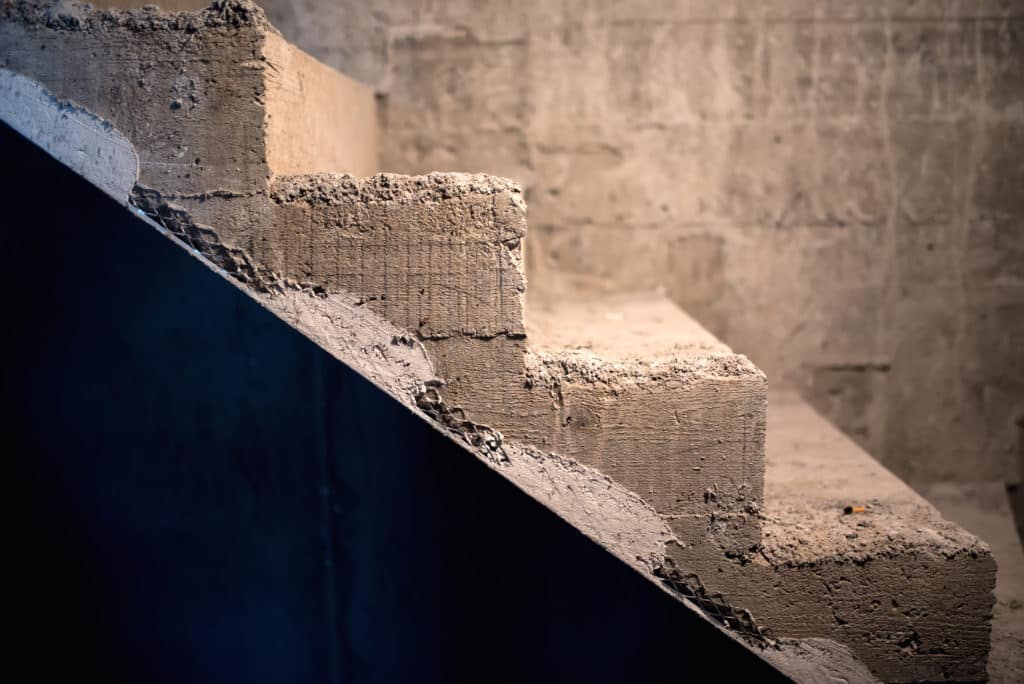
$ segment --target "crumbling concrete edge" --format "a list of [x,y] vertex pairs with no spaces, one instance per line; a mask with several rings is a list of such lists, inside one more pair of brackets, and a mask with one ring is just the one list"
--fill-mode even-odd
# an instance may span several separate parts
[[766,382],[765,373],[742,354],[717,352],[649,362],[639,359],[609,363],[589,350],[575,349],[556,352],[528,352],[525,359],[528,382],[556,390],[562,383],[589,384],[613,390],[626,387],[652,385],[668,382],[684,386],[698,378],[740,379],[750,377],[759,378]]
[[[422,345],[414,336],[360,305],[359,299],[344,293],[326,294],[306,285],[284,281],[271,273],[260,273],[250,259],[218,243],[215,231],[191,223],[185,212],[149,210],[133,205],[132,199],[145,196],[146,189],[137,187],[138,155],[133,145],[109,123],[78,105],[57,99],[36,81],[0,68],[0,94],[20,93],[19,98],[5,97],[0,104],[0,120],[123,205],[139,218],[234,286],[311,339],[317,345],[421,417],[442,434],[459,438],[471,452],[530,496],[684,604],[727,636],[746,645],[796,681],[846,680],[850,682],[877,681],[847,648],[822,640],[771,640],[756,637],[758,629],[741,630],[708,612],[707,598],[668,579],[663,573],[667,545],[676,539],[663,518],[639,497],[594,469],[554,453],[546,454],[530,446],[502,440],[500,433],[462,419],[446,420],[441,415],[459,416],[462,412],[445,406],[440,398],[421,406],[430,389],[442,386]],[[69,130],[84,134],[87,145],[74,145],[79,137],[67,135]],[[743,613],[727,605],[715,607],[717,611]],[[245,281],[251,273],[260,276],[256,284]]]
[[228,26],[234,27],[253,26],[270,32],[279,33],[277,29],[269,22],[263,9],[251,0],[210,0],[210,4],[201,10],[169,11],[154,5],[143,6],[139,9],[95,8],[90,3],[77,0],[19,0],[2,3],[3,14],[28,26],[37,26],[66,31],[86,31],[105,26],[128,26],[135,30],[159,30],[169,28],[190,28]]
[[0,118],[22,135],[32,141],[56,159],[90,181],[105,193],[122,203],[126,202],[138,176],[139,160],[134,146],[107,121],[72,103],[58,100],[37,82],[4,68],[0,68]]

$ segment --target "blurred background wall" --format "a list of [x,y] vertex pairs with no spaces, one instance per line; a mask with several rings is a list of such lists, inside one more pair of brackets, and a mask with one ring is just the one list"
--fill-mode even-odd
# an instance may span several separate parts
[[[965,479],[1020,481],[1024,414],[1024,0],[409,0],[262,0],[271,20],[288,39],[340,70],[376,87],[381,93],[385,169],[394,171],[471,170],[513,177],[525,187],[529,208],[529,272],[532,289],[558,290],[566,276],[602,288],[661,288],[714,332],[763,368],[774,386],[796,385],[822,412],[902,476],[914,481]],[[163,0],[166,7],[203,6],[202,0]]]

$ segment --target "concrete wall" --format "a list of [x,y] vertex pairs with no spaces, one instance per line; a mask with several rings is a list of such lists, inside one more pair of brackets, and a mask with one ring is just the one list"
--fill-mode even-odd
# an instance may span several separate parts
[[605,284],[644,288],[658,285],[738,351],[748,353],[776,385],[795,384],[852,436],[904,476],[918,479],[1017,478],[1014,420],[1024,414],[1024,87],[1024,2],[764,0],[760,2],[563,0],[510,3],[460,0],[391,0],[376,3],[267,0],[269,16],[288,38],[338,68],[389,93],[383,111],[384,167],[393,171],[474,170],[511,176],[528,188],[531,288],[544,288],[554,270],[586,274]]

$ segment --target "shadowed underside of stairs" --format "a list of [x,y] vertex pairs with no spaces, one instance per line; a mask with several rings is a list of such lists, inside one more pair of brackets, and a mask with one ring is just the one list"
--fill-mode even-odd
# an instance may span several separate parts
[[765,375],[664,298],[650,293],[599,294],[570,287],[527,295],[522,252],[527,235],[526,206],[514,182],[475,174],[369,175],[376,170],[374,95],[285,43],[253,4],[222,1],[201,13],[97,12],[68,5],[56,9],[18,2],[4,7],[0,38],[9,48],[0,67],[4,120],[198,256],[313,341],[438,427],[611,553],[705,614],[798,680],[839,673],[850,681],[870,678],[848,655],[847,647],[881,679],[897,681],[984,679],[995,567],[986,545],[951,523],[794,396],[768,393]]

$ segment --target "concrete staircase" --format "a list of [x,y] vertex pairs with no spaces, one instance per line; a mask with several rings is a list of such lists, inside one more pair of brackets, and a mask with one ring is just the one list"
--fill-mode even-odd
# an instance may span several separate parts
[[331,353],[459,441],[491,466],[635,568],[706,614],[796,679],[870,679],[851,652],[884,681],[984,680],[995,568],[986,544],[955,526],[794,396],[768,392],[765,375],[659,294],[592,292],[568,283],[526,299],[526,207],[518,186],[504,179],[468,174],[377,175],[375,95],[287,44],[252,3],[228,0],[200,12],[98,11],[72,4],[7,3],[0,10],[0,118],[186,247]]

